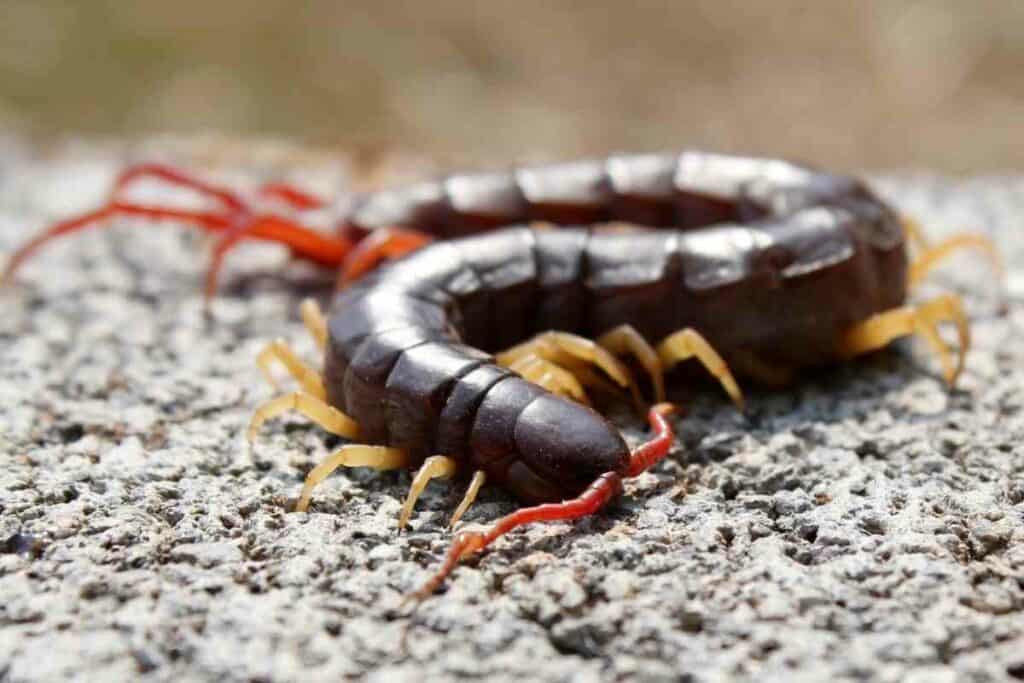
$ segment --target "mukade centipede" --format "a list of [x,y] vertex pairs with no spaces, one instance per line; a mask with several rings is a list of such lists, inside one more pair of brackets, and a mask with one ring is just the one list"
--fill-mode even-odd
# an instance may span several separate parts
[[[404,525],[420,492],[431,478],[473,474],[466,495],[452,521],[461,516],[485,481],[502,486],[528,505],[483,530],[457,533],[442,568],[414,594],[421,599],[435,590],[458,562],[520,524],[590,515],[622,492],[622,480],[643,472],[667,454],[674,440],[664,396],[664,371],[694,358],[742,405],[737,377],[774,385],[788,384],[795,372],[880,349],[898,337],[919,334],[939,353],[947,382],[955,382],[969,344],[969,329],[958,298],[948,294],[917,305],[907,304],[908,289],[941,258],[964,245],[995,251],[983,236],[964,234],[930,246],[916,228],[857,179],[784,161],[686,151],[678,154],[629,155],[488,173],[469,173],[366,194],[350,204],[332,235],[302,225],[303,211],[323,208],[326,203],[292,186],[273,184],[260,189],[261,203],[162,165],[134,166],[121,174],[105,207],[57,224],[21,248],[8,263],[5,279],[46,241],[119,216],[181,221],[218,235],[206,291],[212,294],[222,257],[240,240],[255,239],[283,243],[298,257],[342,270],[326,319],[312,302],[303,303],[303,318],[325,353],[322,374],[303,363],[284,342],[272,342],[259,357],[261,368],[281,361],[303,387],[259,406],[251,424],[250,437],[266,419],[296,409],[329,431],[360,443],[344,445],[309,473],[298,507],[306,510],[313,487],[338,466],[417,469],[400,521]],[[588,405],[591,393],[625,387],[641,402],[634,366],[647,374],[657,404],[647,412],[654,437],[631,451],[616,428]],[[153,178],[194,189],[214,207],[200,212],[124,200],[124,191],[135,179]],[[936,330],[945,321],[957,325],[960,351],[953,355]],[[921,252],[913,263],[908,258],[908,236]]]

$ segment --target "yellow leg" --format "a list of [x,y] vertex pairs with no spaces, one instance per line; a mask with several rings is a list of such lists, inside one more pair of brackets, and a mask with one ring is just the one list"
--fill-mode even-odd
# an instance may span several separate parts
[[578,379],[581,385],[587,389],[594,389],[611,394],[621,394],[621,388],[616,384],[598,372],[594,371],[590,365],[577,359],[567,359],[560,365]]
[[553,363],[533,355],[526,355],[521,357],[508,366],[510,370],[517,372],[524,378],[554,393],[566,396],[581,403],[590,404],[585,391],[577,378],[570,372]]
[[256,435],[265,421],[292,410],[303,414],[328,432],[351,439],[358,436],[358,424],[348,416],[327,403],[319,397],[303,392],[292,392],[267,401],[257,408],[251,420],[247,433],[247,437],[250,443],[254,441]]
[[907,238],[914,246],[918,251],[926,251],[930,246],[930,242],[927,238],[919,222],[915,219],[905,215],[900,218]]
[[654,389],[656,403],[661,403],[665,401],[664,374],[661,362],[656,352],[646,340],[636,329],[629,325],[621,325],[607,332],[597,339],[597,344],[614,354],[621,355],[628,352],[634,355],[650,376]]
[[405,529],[416,501],[431,480],[437,478],[449,478],[455,474],[457,469],[456,461],[445,456],[437,455],[426,458],[414,478],[400,513],[398,526],[399,530]]
[[475,500],[478,494],[480,489],[486,480],[486,475],[484,471],[479,470],[474,473],[463,499],[453,514],[449,524],[449,529],[454,527]]
[[984,235],[969,233],[951,236],[937,245],[925,247],[911,264],[908,273],[908,287],[915,287],[932,270],[943,260],[952,254],[962,249],[973,248],[980,250],[987,256],[1000,282],[1005,281],[1005,269],[999,254],[993,242]]
[[323,350],[326,346],[327,334],[327,326],[325,318],[319,304],[313,298],[308,298],[303,300],[300,306],[300,313],[305,326],[316,343],[319,349]]
[[[970,335],[969,326],[959,298],[953,295],[944,295],[922,304],[905,306],[877,314],[848,330],[840,340],[837,351],[843,357],[852,357],[883,348],[895,339],[916,334],[922,336],[940,357],[945,378],[950,385],[954,385],[962,369],[965,356],[970,346]],[[938,325],[943,322],[950,322],[956,325],[959,339],[959,347],[955,363],[950,350],[938,334]]]
[[287,344],[284,340],[279,339],[268,344],[259,354],[257,358],[257,364],[269,382],[276,389],[280,388],[274,378],[271,369],[273,362],[277,361],[286,367],[290,375],[298,381],[306,392],[322,399],[325,398],[326,394],[320,374],[303,362]]
[[609,352],[592,341],[579,336],[564,332],[549,331],[538,335],[531,340],[515,346],[495,356],[498,364],[508,367],[519,358],[525,355],[534,355],[563,366],[570,359],[574,358],[586,361],[599,367],[623,388],[629,386],[632,380],[629,370]]
[[699,333],[689,327],[667,336],[659,345],[657,351],[663,367],[667,369],[684,360],[695,358],[718,380],[729,395],[738,409],[743,411],[744,403],[743,395],[727,365],[721,357]]
[[339,467],[369,467],[379,470],[391,470],[404,468],[409,465],[408,457],[404,450],[380,446],[358,445],[346,445],[338,449],[312,470],[306,478],[300,498],[296,506],[297,511],[305,512],[308,508],[313,489]]

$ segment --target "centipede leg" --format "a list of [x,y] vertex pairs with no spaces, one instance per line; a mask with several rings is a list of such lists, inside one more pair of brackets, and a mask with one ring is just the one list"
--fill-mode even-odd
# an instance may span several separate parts
[[667,369],[684,360],[695,358],[718,380],[729,395],[738,409],[743,410],[744,402],[743,395],[726,363],[708,342],[697,332],[689,327],[667,336],[659,345],[657,350],[663,366]]
[[508,367],[523,358],[535,357],[556,364],[577,374],[571,367],[578,361],[583,361],[598,367],[621,387],[635,387],[635,382],[628,368],[606,349],[588,339],[567,332],[549,331],[540,334],[528,341],[510,348],[496,355],[496,363]]
[[398,526],[400,531],[406,527],[416,502],[430,481],[437,478],[447,479],[452,477],[457,472],[457,462],[446,456],[437,455],[426,458],[414,477],[407,495],[400,512]]
[[319,209],[325,207],[325,201],[290,184],[279,182],[272,182],[263,185],[259,190],[260,196],[278,200],[293,209],[302,211]]
[[572,374],[586,390],[592,391],[596,390],[611,395],[617,395],[621,396],[622,388],[602,374],[595,370],[584,361],[573,358],[566,358],[558,365]]
[[257,364],[266,379],[276,389],[280,388],[272,372],[272,365],[276,361],[283,365],[294,379],[299,382],[306,392],[321,399],[326,398],[326,393],[321,375],[303,362],[283,339],[278,339],[268,344],[257,356]]
[[[959,297],[952,295],[943,295],[922,304],[905,306],[877,314],[852,327],[839,340],[837,352],[840,357],[850,358],[883,348],[897,338],[915,335],[921,335],[939,356],[945,378],[950,386],[954,385],[963,367],[965,357],[970,345],[969,323],[963,311]],[[957,329],[959,345],[954,363],[952,352],[938,334],[938,326],[944,322],[953,323]]]
[[226,228],[229,223],[223,216],[212,212],[192,211],[161,208],[117,201],[113,201],[99,209],[56,223],[18,248],[7,262],[0,281],[5,283],[11,280],[19,267],[45,245],[57,238],[91,228],[99,227],[111,219],[122,217],[135,217],[158,221],[178,221],[211,232],[217,232]]
[[993,241],[985,235],[970,233],[965,233],[952,236],[935,245],[924,248],[910,264],[907,277],[908,287],[915,287],[940,263],[951,255],[964,249],[976,249],[982,252],[989,261],[999,281],[1005,281],[1005,268]]
[[357,438],[359,431],[358,424],[352,418],[325,402],[322,398],[305,392],[297,391],[273,398],[259,406],[252,416],[247,432],[247,438],[250,443],[254,441],[259,430],[266,421],[290,411],[295,411],[303,415],[330,433],[347,438]]
[[[260,406],[252,418],[248,433],[250,443],[260,427],[266,420],[293,409],[305,414],[330,432],[345,436],[353,435],[357,428],[355,422],[333,407],[326,403],[326,392],[321,374],[302,361],[285,341],[279,339],[268,344],[257,356],[257,365],[267,380],[276,390],[280,388],[272,372],[272,366],[275,361],[283,365],[289,373],[302,387],[304,391],[280,396]],[[326,342],[326,322],[319,306],[314,299],[305,299],[300,306],[300,312],[308,331],[322,350]]]
[[917,250],[922,251],[927,250],[930,246],[930,242],[927,237],[919,222],[909,216],[902,216],[900,220],[907,240],[914,245]]
[[486,473],[482,470],[478,470],[474,474],[469,484],[462,500],[454,512],[449,523],[449,528],[453,528],[473,503],[486,480]]
[[[578,497],[558,503],[551,503],[520,509],[496,521],[485,531],[464,531],[456,535],[440,569],[417,590],[409,595],[407,599],[419,601],[424,599],[436,590],[462,559],[482,550],[499,538],[518,526],[541,521],[567,521],[594,514],[622,492],[622,475],[616,472],[608,472],[598,476]],[[651,407],[648,416],[655,433],[652,439],[638,447],[632,453],[627,476],[634,476],[664,457],[669,451],[674,439],[673,431],[664,416],[673,408],[666,403]]]
[[600,336],[596,341],[598,345],[617,355],[629,353],[635,357],[651,377],[656,402],[663,402],[665,397],[664,378],[664,372],[661,361],[657,353],[640,333],[633,327],[629,325],[621,325]]
[[383,228],[372,232],[357,244],[344,261],[339,283],[343,285],[352,282],[373,269],[383,260],[397,258],[421,247],[433,240],[431,236],[419,231],[400,228]]
[[352,248],[352,243],[344,237],[326,235],[304,227],[288,219],[273,215],[255,215],[241,214],[232,218],[227,229],[214,245],[205,284],[205,299],[210,300],[216,292],[218,276],[226,254],[242,241],[252,239],[280,244],[289,248],[293,256],[321,266],[332,267],[339,265]]
[[307,330],[320,350],[325,349],[327,338],[327,325],[325,317],[319,305],[315,299],[307,298],[300,303],[300,314]]
[[202,196],[213,200],[227,209],[238,210],[244,209],[245,203],[237,193],[227,188],[200,179],[172,166],[156,163],[145,163],[128,166],[119,173],[113,184],[110,195],[112,200],[129,185],[138,180],[149,178],[160,180],[166,183],[191,190]]
[[536,384],[554,393],[566,396],[581,403],[590,405],[585,390],[577,377],[571,372],[551,362],[536,356],[527,355],[521,357],[509,365],[509,369],[520,374],[523,378]]
[[407,453],[400,449],[378,446],[349,444],[341,447],[310,471],[304,483],[303,489],[296,507],[296,511],[304,512],[308,509],[313,489],[339,467],[368,467],[379,470],[389,470],[402,469],[409,466],[409,459]]

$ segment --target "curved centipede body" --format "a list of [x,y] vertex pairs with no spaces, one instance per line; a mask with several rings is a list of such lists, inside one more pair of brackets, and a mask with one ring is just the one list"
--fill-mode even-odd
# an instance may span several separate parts
[[[234,194],[159,166],[128,170],[106,208],[55,226],[13,256],[7,274],[48,239],[120,214],[187,220],[220,236],[209,286],[221,257],[240,239],[264,239],[286,244],[299,256],[343,269],[326,321],[311,305],[302,314],[325,351],[323,375],[302,364],[281,341],[268,347],[259,362],[282,361],[304,388],[260,406],[251,430],[285,410],[297,409],[329,430],[365,444],[344,446],[310,474],[298,507],[305,510],[313,487],[339,465],[418,469],[401,524],[429,479],[476,472],[457,519],[485,479],[530,504],[484,531],[459,533],[441,570],[415,595],[422,598],[434,590],[458,562],[521,523],[591,514],[621,492],[622,479],[639,474],[667,454],[673,439],[662,402],[648,412],[655,437],[631,451],[615,427],[587,405],[589,392],[606,385],[637,388],[630,369],[616,357],[631,352],[650,376],[656,400],[663,400],[663,371],[678,362],[695,357],[739,403],[737,377],[783,384],[797,370],[873,351],[901,336],[920,334],[940,353],[948,381],[956,380],[969,339],[957,298],[945,296],[918,306],[905,305],[909,282],[924,273],[908,267],[907,223],[858,180],[782,161],[690,153],[626,156],[494,173],[466,174],[365,195],[355,201],[332,238],[300,226],[294,217],[253,210]],[[116,194],[128,181],[145,174],[192,187],[218,203],[220,211],[191,213],[128,203]],[[302,211],[320,202],[292,188],[269,185],[265,193]],[[957,364],[935,329],[941,322],[958,324],[961,355]],[[949,244],[925,249],[927,266],[952,249]],[[379,260],[411,252],[374,270]],[[557,230],[539,229],[538,223],[564,226]]]
[[[484,348],[501,349],[530,332],[563,328],[598,334],[624,321],[616,306],[633,310],[631,323],[653,340],[684,326],[698,327],[722,352],[752,344],[760,349],[792,334],[807,336],[815,326],[807,318],[818,318],[835,304],[845,309],[845,322],[857,321],[905,300],[906,255],[900,218],[855,179],[819,172],[778,160],[743,159],[691,152],[680,155],[633,156],[484,175],[454,176],[443,181],[369,195],[359,202],[345,223],[366,230],[400,226],[438,237],[451,237],[488,227],[536,221],[566,225],[616,222],[671,230],[621,236],[572,234],[493,236],[455,245],[470,261],[490,258],[504,268],[534,274],[535,283],[523,276],[522,307],[530,321],[524,323],[507,295],[494,341],[470,330],[473,343]],[[442,247],[400,270],[405,279],[408,271],[425,272],[452,250]],[[492,327],[486,315],[472,314],[473,324]],[[740,338],[763,333],[776,339],[762,342]],[[745,325],[746,314],[762,316]]]

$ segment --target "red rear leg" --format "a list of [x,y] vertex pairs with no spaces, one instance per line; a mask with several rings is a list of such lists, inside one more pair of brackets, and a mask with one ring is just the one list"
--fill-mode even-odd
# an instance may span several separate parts
[[289,184],[275,182],[266,184],[259,189],[260,196],[277,199],[297,210],[310,210],[322,208],[325,204],[323,200]]
[[[598,477],[585,491],[576,498],[558,503],[545,504],[518,510],[498,520],[487,531],[464,531],[456,536],[440,569],[417,591],[409,595],[409,599],[422,600],[434,592],[462,559],[485,548],[499,538],[518,526],[539,521],[571,520],[594,514],[622,492],[622,476],[615,472],[608,472]],[[657,404],[648,411],[648,419],[655,436],[632,451],[627,476],[634,477],[651,467],[667,455],[674,440],[674,433],[665,416],[675,409],[671,404]]]
[[[48,242],[58,237],[101,225],[110,219],[122,216],[136,216],[159,220],[176,220],[210,232],[220,233],[220,238],[214,248],[211,267],[207,277],[207,296],[213,296],[218,272],[228,251],[242,239],[256,239],[278,243],[289,247],[295,256],[326,266],[340,266],[353,243],[345,238],[326,235],[302,225],[292,219],[268,213],[258,213],[235,192],[193,177],[174,168],[159,164],[144,164],[126,168],[116,180],[106,205],[83,215],[57,223],[18,249],[8,262],[2,276],[2,281],[8,281],[20,265]],[[218,205],[218,211],[186,210],[120,201],[117,196],[131,183],[141,178],[153,178],[192,190]],[[323,206],[320,200],[300,190],[284,184],[270,184],[261,189],[261,194],[285,202],[294,209],[306,210]]]
[[110,201],[114,200],[117,194],[136,180],[150,178],[162,180],[170,184],[190,189],[195,191],[202,196],[215,200],[225,208],[240,211],[245,209],[245,203],[235,192],[191,176],[173,167],[162,164],[137,164],[124,169],[115,180],[110,193]]
[[434,240],[431,236],[416,230],[401,228],[381,228],[371,232],[354,247],[345,260],[339,282],[340,285],[348,284],[376,268],[384,259],[394,259],[416,250]]

